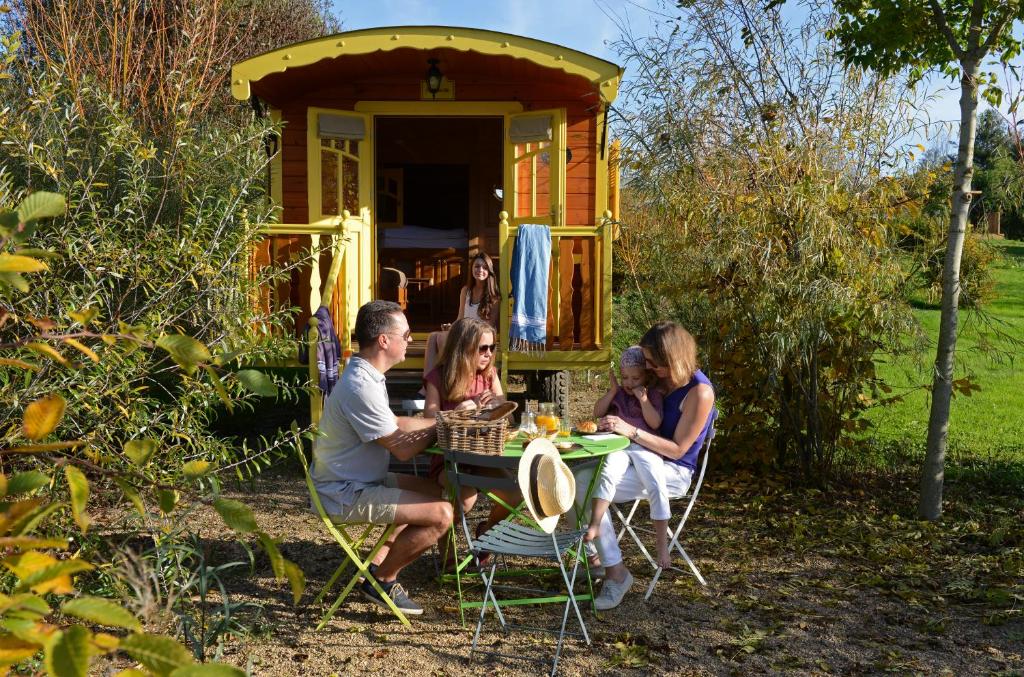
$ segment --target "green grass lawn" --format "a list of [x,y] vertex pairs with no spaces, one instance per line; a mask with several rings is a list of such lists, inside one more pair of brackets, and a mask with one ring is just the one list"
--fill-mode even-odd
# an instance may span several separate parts
[[[997,297],[986,306],[983,314],[961,310],[955,374],[957,379],[967,376],[982,389],[968,397],[956,394],[952,404],[949,451],[952,459],[1024,460],[1024,383],[1024,365],[1017,355],[1024,356],[1024,346],[1016,342],[1024,341],[1024,242],[992,241],[1002,255],[994,270]],[[930,383],[940,312],[937,308],[919,308],[914,311],[930,344],[918,360],[908,358],[878,366],[881,375],[895,388],[894,393],[908,392],[904,401],[870,411],[869,418],[877,426],[872,434],[881,442],[901,442],[916,447],[926,441],[930,401],[927,391],[921,385]]]

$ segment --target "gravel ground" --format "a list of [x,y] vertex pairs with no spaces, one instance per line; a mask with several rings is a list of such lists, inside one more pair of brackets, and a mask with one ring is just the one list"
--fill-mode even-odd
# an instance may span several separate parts
[[[765,528],[764,487],[754,482],[716,476],[713,468],[688,526],[687,548],[709,583],[704,589],[688,574],[668,572],[649,604],[641,599],[651,571],[635,549],[626,549],[626,561],[638,579],[621,607],[598,617],[587,607],[583,611],[593,645],[569,639],[558,672],[563,675],[600,675],[626,672],[681,675],[796,674],[879,674],[1024,675],[1024,617],[1011,613],[1002,624],[983,622],[987,610],[900,586],[864,582],[873,565],[834,549],[798,547]],[[265,609],[248,636],[230,638],[223,658],[261,675],[414,674],[435,676],[464,674],[475,616],[463,628],[455,608],[455,585],[437,583],[433,558],[425,556],[404,571],[400,580],[427,612],[406,628],[378,608],[353,596],[320,633],[314,629],[324,609],[312,601],[340,561],[340,551],[310,511],[301,473],[284,467],[262,476],[245,490],[227,494],[251,505],[262,529],[280,538],[283,555],[301,565],[308,581],[307,593],[295,607],[285,584],[274,581],[266,557],[257,557],[257,574],[229,579],[232,601],[255,601]],[[550,659],[554,648],[550,636],[520,632],[503,635],[491,618],[481,644],[525,658]],[[247,559],[212,509],[195,517],[215,562]],[[526,660],[502,658],[479,662],[474,669],[506,675],[542,675],[546,667]],[[572,416],[584,417],[600,391],[596,378],[590,386],[580,378]],[[557,607],[518,607],[511,615],[550,625],[561,620]],[[781,502],[790,496],[785,490],[772,490]],[[810,510],[811,528],[828,529],[826,521],[816,525]],[[467,596],[480,598],[477,587]]]

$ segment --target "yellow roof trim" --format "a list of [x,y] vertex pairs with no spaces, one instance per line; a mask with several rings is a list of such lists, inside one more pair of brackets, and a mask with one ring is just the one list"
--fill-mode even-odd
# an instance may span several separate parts
[[437,26],[401,26],[374,28],[340,33],[291,45],[247,59],[232,67],[231,87],[234,98],[244,101],[251,96],[250,84],[270,74],[308,65],[324,59],[404,48],[427,49],[447,48],[493,55],[505,55],[525,59],[547,68],[552,68],[583,77],[598,87],[602,101],[611,102],[616,97],[623,70],[616,64],[567,47],[526,37],[480,29]]

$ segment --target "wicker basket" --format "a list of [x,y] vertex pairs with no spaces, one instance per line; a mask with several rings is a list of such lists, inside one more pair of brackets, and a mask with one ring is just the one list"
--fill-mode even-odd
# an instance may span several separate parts
[[481,418],[481,410],[471,410],[440,411],[436,413],[437,445],[445,450],[495,455],[501,454],[508,438],[510,416],[518,406],[510,402],[503,405],[499,416],[492,420]]

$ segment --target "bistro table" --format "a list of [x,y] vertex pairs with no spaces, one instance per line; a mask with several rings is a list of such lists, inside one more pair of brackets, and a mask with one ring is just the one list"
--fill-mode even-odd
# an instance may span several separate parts
[[[594,461],[594,470],[583,499],[583,504],[576,506],[577,528],[582,527],[586,507],[590,501],[606,457],[612,453],[626,448],[629,444],[628,438],[610,433],[596,433],[592,436],[573,434],[567,437],[560,436],[553,439],[553,443],[568,442],[580,446],[560,453],[561,459],[571,467],[579,467]],[[461,576],[474,576],[479,574],[461,572],[472,560],[472,554],[456,564],[456,572],[452,574],[441,573],[439,577],[441,581],[454,579],[459,589],[459,611],[461,616],[466,608],[478,608],[483,602],[469,602],[463,600]],[[521,458],[525,450],[522,436],[516,436],[506,443],[501,456],[511,459]],[[587,593],[575,595],[577,601],[589,601],[592,605],[594,600],[593,585],[589,572],[589,566],[585,563],[583,567],[587,589]],[[425,453],[442,456],[445,452],[437,446],[426,448]],[[553,602],[566,601],[564,596],[545,597],[544,601]],[[520,510],[514,510],[527,522],[535,526],[534,522]],[[492,500],[501,500],[488,494]],[[453,537],[456,530],[453,523]],[[463,625],[466,620],[463,614]]]
[[[628,437],[607,433],[595,433],[591,435],[573,434],[567,437],[559,436],[552,439],[555,444],[569,442],[580,447],[560,452],[560,457],[571,467],[582,465],[590,461],[596,461],[596,467],[584,497],[584,504],[577,511],[578,526],[582,526],[583,515],[586,506],[590,501],[606,456],[612,453],[626,448],[630,443]],[[511,458],[520,458],[525,450],[522,437],[518,435],[506,443],[501,456]],[[438,446],[426,448],[425,453],[436,455],[443,455],[443,450]]]

